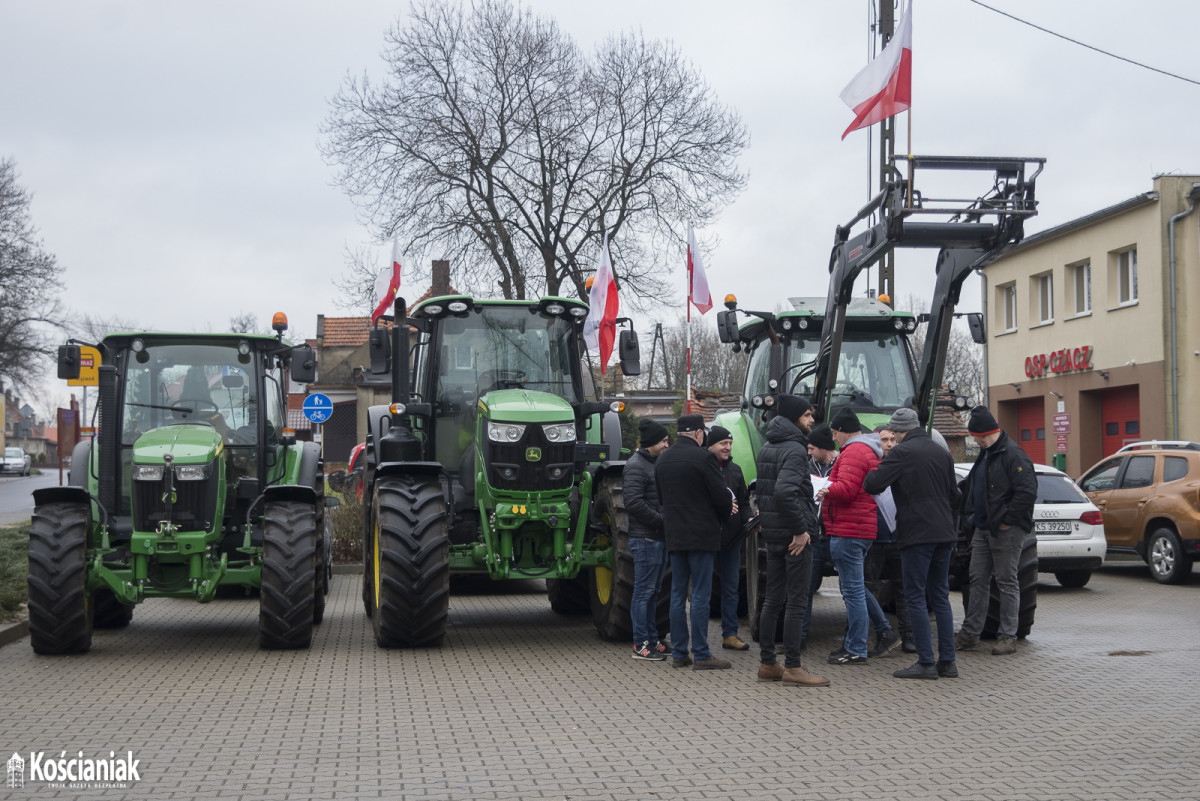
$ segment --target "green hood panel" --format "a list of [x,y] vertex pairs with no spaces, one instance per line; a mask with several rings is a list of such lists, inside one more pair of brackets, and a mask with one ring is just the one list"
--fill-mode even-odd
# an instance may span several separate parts
[[479,401],[480,409],[489,420],[522,423],[542,423],[569,422],[574,420],[575,413],[569,402],[561,397],[545,392],[516,389],[490,391]]
[[133,460],[135,464],[161,464],[165,454],[169,453],[173,456],[175,464],[186,464],[190,465],[207,464],[220,454],[224,446],[221,435],[210,425],[180,424],[154,429],[141,436],[134,445]]

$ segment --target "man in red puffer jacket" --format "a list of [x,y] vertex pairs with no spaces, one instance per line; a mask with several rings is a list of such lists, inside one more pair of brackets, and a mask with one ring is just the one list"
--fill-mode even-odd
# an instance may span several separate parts
[[831,654],[828,661],[834,664],[864,664],[868,657],[868,623],[874,623],[877,631],[876,646],[869,655],[884,655],[900,644],[900,638],[893,630],[873,597],[868,600],[864,579],[865,557],[876,536],[878,518],[875,500],[862,489],[864,476],[879,465],[883,451],[876,436],[864,433],[857,417],[849,408],[842,408],[829,423],[840,449],[827,485],[820,493],[825,534],[830,537],[830,553],[839,576],[839,586],[847,612],[847,631],[842,647]]

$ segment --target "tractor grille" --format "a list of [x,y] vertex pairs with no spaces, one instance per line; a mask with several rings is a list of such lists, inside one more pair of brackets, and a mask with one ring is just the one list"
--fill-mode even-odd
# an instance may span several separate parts
[[155,531],[160,522],[168,521],[183,531],[208,531],[212,529],[216,506],[218,477],[214,475],[204,480],[175,482],[176,499],[168,516],[167,505],[163,500],[164,485],[162,481],[132,481],[132,497],[134,528],[138,531]]
[[[489,483],[495,488],[503,490],[538,491],[570,488],[573,481],[574,442],[552,444],[545,440],[540,424],[528,424],[522,441],[515,443],[499,443],[488,440],[485,455]],[[540,449],[540,459],[530,462],[528,455],[531,448]]]

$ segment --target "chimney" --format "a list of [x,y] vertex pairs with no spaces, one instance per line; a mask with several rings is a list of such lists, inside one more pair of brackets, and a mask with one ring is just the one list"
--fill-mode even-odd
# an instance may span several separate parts
[[451,294],[450,279],[450,266],[448,260],[433,260],[432,265],[432,281],[431,292],[432,296],[439,296]]

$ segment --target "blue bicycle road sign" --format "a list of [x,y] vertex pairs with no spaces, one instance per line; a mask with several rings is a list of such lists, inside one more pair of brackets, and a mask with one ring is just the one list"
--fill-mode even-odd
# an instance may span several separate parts
[[320,393],[314,393],[307,396],[304,400],[302,409],[306,418],[312,423],[323,423],[329,420],[333,411],[333,404],[327,395]]

